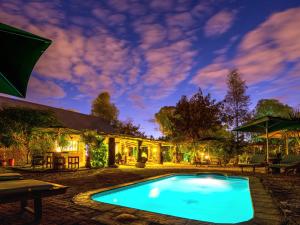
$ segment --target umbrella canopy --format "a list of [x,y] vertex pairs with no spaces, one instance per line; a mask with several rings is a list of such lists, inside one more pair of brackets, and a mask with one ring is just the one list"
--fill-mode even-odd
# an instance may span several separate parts
[[256,119],[255,119],[241,126],[234,129],[234,131],[250,132],[255,133],[265,133],[267,128],[269,133],[270,132],[286,129],[293,129],[300,128],[300,121],[296,120],[284,119],[285,118],[276,117],[267,116]]
[[47,39],[41,37],[7,25],[0,22],[0,88],[0,92],[3,93],[20,97],[25,97],[26,95],[27,85],[32,71],[34,66],[40,57],[47,48],[51,44],[51,40]]
[[255,133],[265,133],[266,143],[267,149],[266,154],[266,158],[268,161],[269,157],[269,141],[270,135],[269,137],[270,132],[273,132],[283,130],[293,130],[300,129],[300,120],[293,120],[281,118],[279,117],[278,117],[267,116],[256,119],[255,119],[241,126],[234,129],[234,131],[250,132]]

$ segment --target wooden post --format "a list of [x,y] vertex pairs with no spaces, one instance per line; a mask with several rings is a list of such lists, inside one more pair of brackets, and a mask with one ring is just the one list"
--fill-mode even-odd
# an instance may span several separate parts
[[38,196],[34,198],[34,211],[35,221],[40,221],[42,216],[42,201],[41,196]]
[[269,138],[268,125],[268,121],[266,121],[266,158],[267,164],[269,161]]
[[289,153],[289,145],[288,141],[288,137],[287,133],[285,137],[286,146],[285,150],[287,152],[285,152],[287,156]]
[[157,147],[158,147],[157,152],[157,156],[158,162],[159,164],[163,164],[162,153],[161,143],[159,143]]
[[109,139],[109,144],[108,142],[109,147],[108,158],[108,166],[110,167],[114,167],[115,165],[115,138],[111,137]]
[[141,140],[138,140],[137,153],[137,162],[141,162],[142,160],[142,152],[141,148],[142,142]]

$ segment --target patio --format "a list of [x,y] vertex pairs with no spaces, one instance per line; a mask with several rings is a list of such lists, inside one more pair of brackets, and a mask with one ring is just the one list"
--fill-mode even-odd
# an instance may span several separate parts
[[[239,168],[232,167],[228,168],[219,168],[197,167],[186,165],[182,166],[165,165],[167,166],[159,166],[142,169],[137,169],[133,167],[122,166],[118,169],[102,169],[81,171],[66,173],[29,173],[23,172],[25,178],[32,178],[59,183],[70,187],[67,194],[51,198],[44,199],[44,206],[43,216],[41,224],[115,224],[108,222],[111,220],[103,218],[101,212],[90,208],[77,205],[72,202],[73,197],[80,193],[92,190],[129,182],[138,180],[154,176],[170,173],[199,172],[223,172],[235,175],[241,175]],[[267,175],[259,171],[254,176],[261,180],[263,185],[271,194],[276,206],[278,206],[283,216],[282,219],[285,224],[297,224],[300,218],[300,200],[298,196],[300,195],[300,176],[288,176],[278,175]],[[1,210],[0,221],[4,224],[30,224],[32,217],[27,214],[21,215],[16,213],[16,208],[20,207],[17,202],[13,204],[8,204],[0,205],[0,212]],[[154,223],[145,223],[142,224],[167,224],[163,221],[157,221]],[[253,177],[254,175],[246,172],[242,175]],[[193,224],[192,221],[186,224]],[[269,220],[271,225],[272,219]],[[130,223],[133,224],[139,224],[141,223]]]

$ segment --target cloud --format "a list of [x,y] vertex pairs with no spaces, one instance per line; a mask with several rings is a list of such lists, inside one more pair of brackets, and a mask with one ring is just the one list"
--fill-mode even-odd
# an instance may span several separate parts
[[299,40],[300,32],[299,28],[300,14],[300,8],[294,8],[281,12],[275,13],[272,15],[264,22],[255,29],[247,34],[245,36],[239,46],[238,53],[234,61],[235,64],[241,71],[245,75],[245,79],[252,84],[273,79],[281,73],[284,69],[288,69],[292,66],[294,70],[293,73],[300,75],[300,61],[300,44]]
[[59,85],[52,81],[42,81],[42,80],[35,77],[31,77],[28,87],[28,93],[27,97],[30,99],[31,98],[40,98],[38,99],[47,98],[55,98],[59,99],[64,97],[67,95],[66,94],[62,87],[59,86]]
[[153,98],[160,98],[165,97],[172,93],[180,82],[184,81],[188,76],[191,69],[193,65],[193,58],[196,52],[192,47],[190,42],[186,40],[181,40],[167,46],[155,49],[149,49],[145,54],[145,60],[147,61],[147,65],[148,69],[143,78],[144,85],[149,87],[149,92],[153,94],[149,95]]
[[223,90],[226,85],[226,78],[228,74],[230,71],[230,67],[226,61],[223,57],[217,57],[213,62],[213,63],[206,66],[198,71],[191,81],[191,83],[192,83],[203,88],[209,88],[215,91],[219,91]]
[[234,21],[235,16],[233,12],[231,12],[223,10],[219,12],[210,18],[206,23],[204,27],[204,31],[206,36],[209,37],[215,37],[219,36],[228,31],[231,27]]
[[[298,88],[300,81],[300,44],[299,40],[300,34],[299,26],[300,16],[300,8],[294,8],[285,11],[272,14],[268,19],[254,29],[246,34],[238,45],[236,54],[230,59],[226,58],[227,46],[214,53],[222,55],[222,57],[218,56],[212,63],[200,69],[190,82],[205,88],[212,87],[219,89],[226,89],[226,84],[224,78],[230,69],[236,68],[241,72],[242,76],[250,86],[268,82],[268,89],[272,89],[272,93],[292,87]],[[284,75],[282,71],[286,71]]]
[[[153,98],[159,99],[167,96],[174,92],[179,84],[185,81],[194,65],[193,57],[199,52],[193,46],[196,32],[192,29],[197,23],[197,19],[206,15],[212,10],[211,4],[204,3],[193,5],[181,0],[153,0],[146,3],[139,1],[123,1],[111,0],[104,2],[91,0],[87,1],[79,1],[66,11],[61,1],[33,1],[13,0],[8,2],[0,0],[0,20],[7,23],[53,40],[52,44],[43,55],[34,69],[40,80],[34,80],[35,88],[42,88],[41,80],[45,81],[54,86],[62,82],[68,86],[75,87],[75,100],[79,96],[95,97],[100,91],[109,91],[114,99],[124,95],[141,107],[143,101]],[[38,90],[31,94],[38,94]]]
[[173,0],[163,0],[165,1],[159,0],[152,0],[150,3],[150,7],[155,10],[160,11],[171,11],[173,8],[175,4],[175,1]]

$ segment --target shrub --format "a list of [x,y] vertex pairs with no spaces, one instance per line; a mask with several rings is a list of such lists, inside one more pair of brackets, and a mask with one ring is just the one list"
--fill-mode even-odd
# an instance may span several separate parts
[[93,146],[95,147],[91,149],[91,165],[93,168],[104,167],[107,165],[108,147],[102,141],[102,144],[98,146]]

